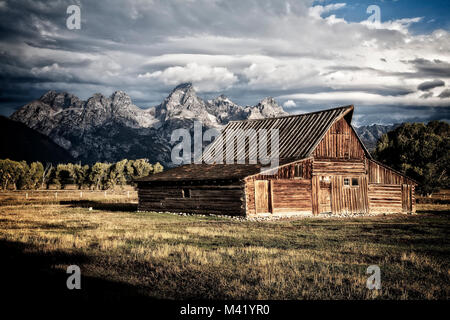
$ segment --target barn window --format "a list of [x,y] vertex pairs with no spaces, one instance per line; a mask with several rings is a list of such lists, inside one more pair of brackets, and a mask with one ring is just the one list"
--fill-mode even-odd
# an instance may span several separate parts
[[185,198],[190,198],[191,196],[190,189],[185,188],[183,189],[182,190],[182,197]]
[[344,178],[344,186],[349,186],[350,184],[349,178]]
[[358,186],[359,185],[358,178],[352,178],[352,186]]

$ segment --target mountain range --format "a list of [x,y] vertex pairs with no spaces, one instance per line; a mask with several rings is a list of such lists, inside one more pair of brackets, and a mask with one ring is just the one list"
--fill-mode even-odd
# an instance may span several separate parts
[[205,100],[199,97],[191,83],[185,83],[174,88],[161,104],[147,109],[140,108],[133,104],[131,99],[124,91],[116,91],[109,98],[99,93],[84,101],[69,93],[48,92],[38,99],[25,105],[11,115],[12,120],[18,121],[48,137],[71,154],[73,158],[84,163],[92,163],[98,161],[114,162],[123,159],[148,158],[150,162],[159,162],[170,166],[171,147],[170,138],[173,130],[181,128],[192,129],[194,121],[202,121],[204,131],[210,128],[222,129],[230,120],[255,119],[287,115],[283,108],[277,105],[273,98],[265,98],[254,106],[239,106],[223,95],[211,100]]
[[382,135],[390,131],[395,129],[401,125],[401,123],[397,123],[395,124],[385,125],[375,124],[357,127],[355,129],[358,135],[362,141],[369,151],[375,150],[377,142]]
[[[236,120],[257,119],[289,115],[272,97],[265,98],[253,106],[240,106],[223,95],[210,100],[205,100],[198,96],[191,82],[176,86],[160,105],[145,109],[135,106],[130,97],[124,91],[117,91],[108,97],[98,93],[84,101],[69,93],[50,91],[39,98],[23,106],[11,115],[11,119],[22,123],[41,134],[47,136],[56,144],[67,151],[76,162],[93,163],[97,161],[113,162],[125,159],[148,158],[150,162],[159,162],[166,166],[171,166],[171,144],[170,140],[173,130],[183,128],[192,131],[194,121],[202,121],[204,131],[210,128],[222,129],[229,121]],[[355,128],[368,149],[373,149],[380,136],[397,126],[372,125]]]

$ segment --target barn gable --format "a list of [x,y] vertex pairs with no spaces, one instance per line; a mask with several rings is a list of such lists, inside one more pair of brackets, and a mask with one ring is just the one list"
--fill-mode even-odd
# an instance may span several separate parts
[[[221,150],[223,157],[219,163],[224,163],[231,158],[237,164],[239,152],[235,152],[231,155],[227,155],[227,149],[225,145],[225,141],[233,141],[235,146],[234,151],[236,151],[236,146],[240,146],[239,151],[245,150],[245,163],[250,163],[250,159],[259,159],[263,157],[260,153],[256,143],[249,143],[248,133],[254,131],[258,132],[262,130],[269,132],[273,129],[278,130],[279,136],[279,156],[280,162],[288,160],[298,160],[307,158],[311,156],[318,145],[337,120],[346,117],[347,122],[351,121],[351,116],[353,112],[353,105],[299,115],[286,116],[282,117],[230,122],[221,133],[221,139],[217,139],[206,148],[204,153],[203,160],[208,163],[214,163],[217,150]],[[268,133],[268,149],[270,149],[270,134]],[[245,149],[243,144],[245,140]]]
[[364,159],[364,157],[371,158],[371,156],[361,141],[350,123],[351,118],[343,117],[335,121],[312,153],[314,158],[321,159]]

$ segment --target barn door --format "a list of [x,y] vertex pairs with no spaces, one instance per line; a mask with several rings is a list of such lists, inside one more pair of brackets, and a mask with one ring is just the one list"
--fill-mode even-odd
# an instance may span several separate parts
[[412,187],[411,185],[403,184],[402,187],[402,211],[406,213],[412,212]]
[[319,202],[319,213],[326,213],[330,212],[331,214],[331,182],[329,181],[320,181]]
[[269,191],[269,181],[267,180],[255,180],[255,199],[256,213],[270,213],[269,196],[270,198]]

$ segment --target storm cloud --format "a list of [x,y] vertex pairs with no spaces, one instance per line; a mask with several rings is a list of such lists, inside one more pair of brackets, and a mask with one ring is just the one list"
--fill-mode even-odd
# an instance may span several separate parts
[[[351,6],[344,2],[257,0],[224,0],[86,1],[61,0],[39,1],[18,0],[14,1],[0,1],[0,114],[8,115],[25,103],[37,98],[48,90],[67,91],[84,99],[99,91],[107,96],[116,90],[123,90],[131,96],[134,103],[144,108],[159,104],[175,85],[181,82],[191,81],[202,96],[208,98],[224,93],[237,103],[244,105],[253,105],[266,96],[272,96],[291,113],[309,111],[342,105],[354,104],[358,111],[357,124],[365,124],[373,121],[392,122],[390,108],[399,114],[398,119],[433,119],[438,116],[447,117],[450,99],[440,87],[450,82],[450,39],[448,30],[437,29],[425,34],[415,34],[410,31],[412,25],[423,23],[421,16],[395,19],[373,25],[364,18],[366,8]],[[79,5],[81,10],[81,30],[70,30],[66,27],[67,7],[74,4]],[[346,10],[361,10],[362,21],[349,21],[338,15]],[[382,108],[385,112],[375,115]],[[383,2],[377,2],[383,9]],[[425,98],[423,90],[429,93]]]
[[438,87],[445,86],[445,82],[441,80],[436,79],[431,81],[426,81],[418,85],[418,90],[425,91]]

